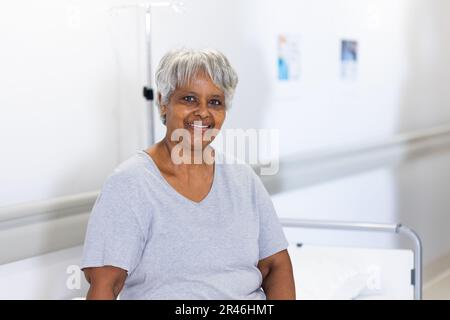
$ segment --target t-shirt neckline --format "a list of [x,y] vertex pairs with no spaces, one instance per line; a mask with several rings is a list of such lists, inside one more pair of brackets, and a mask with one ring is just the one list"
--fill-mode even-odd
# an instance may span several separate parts
[[217,182],[218,172],[217,174],[218,167],[214,161],[213,178],[211,187],[207,195],[203,199],[198,202],[192,200],[188,198],[180,193],[165,179],[152,157],[144,150],[140,150],[139,153],[143,155],[151,164],[155,170],[157,174],[158,179],[161,180],[162,184],[176,197],[182,201],[187,202],[195,206],[199,206],[204,204],[212,195],[215,190]]

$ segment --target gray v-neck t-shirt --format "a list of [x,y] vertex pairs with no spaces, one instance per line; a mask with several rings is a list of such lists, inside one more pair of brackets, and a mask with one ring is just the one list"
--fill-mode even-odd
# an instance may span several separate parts
[[288,244],[270,198],[262,183],[250,166],[243,164],[215,164],[213,184],[208,194],[200,203],[190,200],[179,193],[167,182],[150,156],[143,151],[139,151],[132,157],[120,164],[106,180],[91,212],[85,240],[81,268],[110,265],[125,269],[128,274],[120,299],[267,299],[261,287],[262,275],[257,267],[258,261],[286,249]]

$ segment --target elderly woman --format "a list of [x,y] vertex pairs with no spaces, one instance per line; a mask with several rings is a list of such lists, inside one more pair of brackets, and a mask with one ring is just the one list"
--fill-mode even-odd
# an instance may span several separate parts
[[[95,204],[89,221],[81,267],[90,285],[87,299],[116,299],[120,293],[121,299],[296,299],[291,262],[287,250],[288,245],[268,194],[258,177],[247,164],[219,164],[213,149],[209,144],[223,123],[237,83],[237,75],[224,55],[214,50],[178,50],[167,53],[162,59],[156,73],[157,99],[161,117],[167,129],[164,139],[145,150],[140,151],[117,167],[105,182]],[[211,157],[201,157],[195,161],[195,154],[206,154],[209,149]],[[207,138],[210,129],[214,133]]]

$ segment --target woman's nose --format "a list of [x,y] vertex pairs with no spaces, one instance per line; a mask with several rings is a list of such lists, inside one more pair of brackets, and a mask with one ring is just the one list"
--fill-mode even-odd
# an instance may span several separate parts
[[200,101],[199,106],[198,104],[198,109],[196,113],[198,115],[202,117],[203,118],[209,116],[208,103],[207,101]]

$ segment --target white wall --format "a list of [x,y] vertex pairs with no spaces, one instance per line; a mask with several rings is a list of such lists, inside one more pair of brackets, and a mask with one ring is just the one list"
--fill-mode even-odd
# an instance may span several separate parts
[[[305,0],[299,1],[277,0],[186,0],[189,4],[186,14],[180,16],[161,8],[155,9],[153,23],[154,67],[164,52],[175,46],[216,47],[227,54],[240,75],[240,82],[233,108],[228,115],[226,127],[276,128],[280,130],[281,155],[335,147],[391,136],[396,133],[427,127],[450,121],[449,93],[445,86],[450,74],[450,46],[445,39],[449,29],[450,2],[443,0]],[[27,0],[19,3],[7,2],[0,4],[0,33],[2,54],[0,60],[0,109],[0,143],[2,150],[0,173],[0,206],[98,189],[105,177],[118,162],[145,144],[145,106],[140,96],[141,84],[145,78],[141,20],[129,13],[118,33],[111,35],[107,8],[114,3],[132,3],[136,1],[33,1]],[[436,224],[449,225],[450,219],[444,212],[449,208],[445,195],[437,192],[422,199],[421,178],[413,166],[399,173],[383,170],[305,190],[290,198],[286,195],[285,204],[302,198],[298,216],[311,218],[366,220],[385,222],[403,221],[424,232],[427,258],[432,259],[450,249],[450,236],[432,234]],[[276,36],[283,32],[299,34],[302,40],[302,76],[299,84],[281,84],[276,82]],[[360,60],[357,81],[340,81],[339,76],[339,47],[341,38],[358,39]],[[449,171],[444,157],[424,160],[417,166],[427,168],[430,188],[448,189],[447,182],[439,178]],[[435,218],[417,219],[425,211]],[[332,207],[320,198],[340,202]],[[280,215],[293,215],[297,213],[282,209]],[[162,136],[162,126],[158,123],[158,136]],[[438,171],[430,166],[437,161]],[[420,200],[420,209],[412,204]],[[77,9],[81,18],[77,24]]]
[[[364,221],[384,223],[397,223],[395,216],[396,203],[395,194],[395,182],[390,171],[386,169],[380,169],[346,178],[274,195],[273,200],[277,212],[284,218],[292,218],[325,220]],[[396,242],[396,237],[389,234],[378,233],[320,230],[286,228],[286,234],[290,242],[298,242],[308,244],[315,244],[344,246],[391,248]]]
[[[113,168],[117,160],[117,118],[115,114],[115,90],[116,74],[110,47],[105,10],[107,1],[66,1],[47,0],[41,1],[0,2],[0,36],[1,40],[0,71],[0,140],[1,150],[0,183],[0,205],[5,205],[48,198],[97,189],[107,173]],[[73,20],[72,5],[81,9],[79,24]]]

